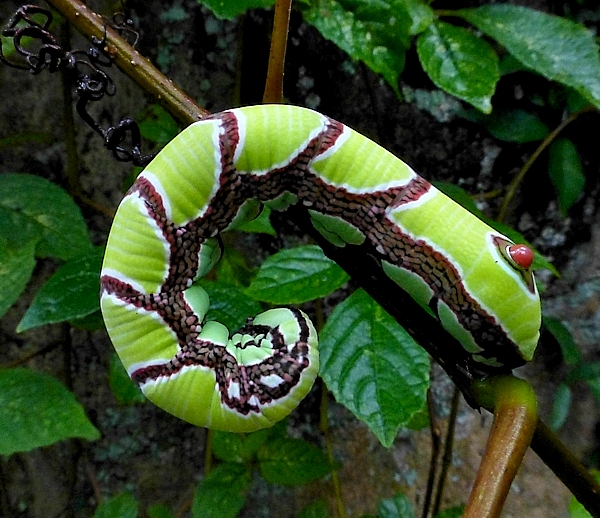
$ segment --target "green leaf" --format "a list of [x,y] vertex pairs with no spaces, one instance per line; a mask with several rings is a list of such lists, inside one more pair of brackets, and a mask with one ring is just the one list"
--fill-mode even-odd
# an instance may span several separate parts
[[197,486],[192,507],[192,518],[235,518],[244,506],[246,499],[246,495],[250,488],[251,480],[251,474],[249,468],[242,464],[234,463],[223,463],[210,472]]
[[500,60],[500,75],[502,76],[518,72],[529,71],[529,69],[525,66],[511,54],[505,54]]
[[566,100],[568,108],[570,113],[574,113],[583,109],[590,105],[589,101],[583,97],[580,93],[571,88],[566,88]]
[[171,140],[179,133],[180,129],[174,119],[160,105],[154,104],[148,107],[148,111],[140,118],[139,125],[140,132],[142,137],[158,144],[166,144]]
[[259,8],[266,8],[274,5],[275,0],[198,0],[198,2],[207,6],[218,18],[225,19],[232,19],[250,9]]
[[297,516],[297,518],[329,518],[328,506],[326,500],[317,500],[303,508]]
[[321,368],[320,373],[339,403],[343,404],[368,425],[384,446],[389,447],[392,443],[399,427],[407,424],[422,407],[426,399],[426,392],[429,385],[429,359],[424,350],[370,297],[365,292],[358,290],[335,308],[321,332],[320,354]]
[[35,241],[31,242],[19,248],[15,249],[0,246],[0,317],[2,317],[18,299],[24,290],[32,275],[35,265]]
[[570,208],[579,198],[584,191],[585,183],[585,177],[579,155],[575,146],[571,140],[562,138],[555,141],[550,145],[549,152],[549,175],[552,182],[557,193],[560,210],[563,216],[566,216]]
[[[37,235],[36,255],[40,257],[50,256],[65,260],[69,260],[90,250],[92,246],[87,227],[80,210],[71,197],[59,186],[42,178],[33,175],[9,173],[0,175],[0,220],[3,229],[18,228],[19,232],[6,233],[0,240],[23,239],[18,235],[23,233],[27,236],[26,241],[30,241],[33,235]],[[11,221],[7,226],[9,216]]]
[[415,518],[413,506],[405,495],[401,493],[390,499],[385,499],[381,501],[378,507],[378,518]]
[[246,294],[254,299],[275,304],[298,304],[326,296],[339,288],[348,281],[349,277],[336,263],[326,257],[318,246],[311,245],[298,247],[281,251],[268,258],[262,265],[246,292]]
[[274,236],[278,235],[277,234],[270,221],[271,209],[264,205],[259,215],[254,219],[242,223],[237,226],[237,230],[243,231],[249,233],[262,233]]
[[[577,501],[573,495],[568,509],[570,518],[593,518],[591,514],[587,511],[583,505]],[[596,481],[600,484],[600,473],[596,470],[592,470],[591,472]]]
[[461,518],[463,515],[465,510],[465,506],[458,506],[449,508],[443,510],[436,515],[435,518]]
[[355,0],[311,0],[309,8],[303,11],[304,19],[317,28],[325,38],[332,41],[354,59],[362,61],[375,72],[381,74],[399,96],[398,79],[404,67],[406,50],[410,47],[410,34],[420,31],[428,22],[432,16],[428,7],[423,5],[417,7],[414,1],[371,0],[367,2]]
[[488,117],[482,118],[479,122],[497,139],[509,142],[525,143],[539,141],[543,139],[548,135],[549,131],[548,127],[533,113],[518,109],[508,109],[496,111]]
[[550,416],[550,428],[554,431],[559,430],[566,421],[571,406],[572,396],[572,392],[569,386],[564,383],[559,384],[555,393],[552,410]]
[[247,264],[245,256],[236,249],[229,247],[225,247],[223,251],[221,259],[216,266],[216,276],[218,281],[223,281],[231,285],[235,285],[241,287],[246,287],[249,285],[254,273],[252,269]]
[[22,332],[39,326],[81,318],[91,314],[99,310],[99,280],[103,251],[100,247],[85,256],[66,262],[46,283],[38,292],[33,302],[23,317],[17,328],[17,332]]
[[101,435],[87,418],[82,407],[76,400],[74,395],[70,392],[56,379],[46,374],[27,369],[25,368],[0,370],[0,454],[7,455],[17,452],[28,451],[41,446],[46,446],[67,438],[78,437],[96,441]]
[[246,323],[247,318],[257,315],[262,309],[261,305],[253,299],[247,296],[241,289],[234,285],[221,281],[211,281],[201,280],[199,284],[208,293],[210,301],[210,308],[207,314],[207,320],[213,320],[223,323],[229,330],[233,331],[238,329]]
[[90,331],[94,331],[104,328],[104,323],[103,318],[100,310],[99,310],[81,318],[77,318],[69,320],[69,323],[75,328]]
[[137,403],[145,403],[147,400],[137,385],[131,379],[116,353],[112,353],[109,364],[109,384],[112,392],[116,399],[122,404]]
[[600,379],[600,362],[596,361],[597,362],[582,362],[568,375],[567,382],[571,384],[577,381],[589,381],[597,379]]
[[425,402],[419,411],[418,411],[411,417],[410,421],[405,424],[405,428],[412,430],[421,430],[430,426],[430,419],[428,406]]
[[550,80],[572,87],[600,108],[600,59],[596,42],[592,33],[582,25],[573,22],[569,20],[524,7],[505,4],[498,5],[485,5],[477,8],[461,10],[456,13],[474,25],[480,30],[497,41],[526,66]]
[[284,437],[264,443],[258,452],[258,460],[260,472],[263,478],[269,483],[294,486],[307,483],[321,478],[330,473],[333,468],[329,463],[325,452],[313,445],[303,440]]
[[491,100],[497,83],[500,77],[498,56],[490,45],[482,39],[478,38],[466,29],[438,21],[430,25],[417,39],[417,52],[423,68],[435,85],[458,98],[468,102],[483,112],[490,113],[492,109]]
[[107,499],[98,506],[94,514],[94,518],[136,518],[138,514],[138,502],[130,493],[124,493]]
[[[18,59],[14,60],[14,56],[17,52],[15,46],[13,37],[0,36],[0,44],[3,56],[7,58],[13,57],[13,62],[18,62]],[[35,46],[36,38],[28,36],[23,37],[19,38],[19,46],[23,47],[29,50],[34,50],[31,48]],[[52,28],[56,28],[56,23],[57,22],[53,21],[50,26],[50,31]]]
[[168,506],[163,504],[155,504],[148,507],[148,514],[149,518],[174,518],[174,514]]
[[571,333],[564,323],[557,319],[547,316],[543,316],[542,322],[544,326],[552,335],[557,341],[561,349],[563,358],[566,363],[570,365],[577,365],[581,360],[581,353],[575,342]]
[[37,144],[47,146],[51,145],[55,140],[48,132],[29,131],[25,131],[20,133],[14,133],[8,136],[0,137],[0,150],[5,149],[13,149],[19,146],[23,146],[31,144]]
[[412,35],[416,35],[424,31],[434,21],[434,14],[431,8],[420,0],[403,0],[401,3],[408,13],[411,21],[412,22],[409,33]]
[[213,452],[216,458],[225,462],[248,463],[253,459],[263,443],[269,439],[273,432],[271,428],[251,433],[243,434],[217,431],[213,433]]
[[587,379],[586,382],[592,394],[596,400],[597,404],[600,404],[600,374],[598,377]]
[[600,362],[582,362],[571,372],[567,378],[566,383],[572,384],[578,381],[582,381],[586,382],[590,389],[598,404],[600,404]]

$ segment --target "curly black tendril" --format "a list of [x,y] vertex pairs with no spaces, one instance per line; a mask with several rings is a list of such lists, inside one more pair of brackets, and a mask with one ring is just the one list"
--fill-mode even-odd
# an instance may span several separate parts
[[[76,109],[81,118],[97,133],[103,138],[104,145],[118,161],[130,162],[138,166],[146,166],[155,155],[141,155],[141,137],[138,124],[130,118],[124,118],[116,125],[105,129],[88,113],[88,103],[102,100],[105,95],[112,96],[116,94],[116,88],[111,78],[104,69],[111,67],[114,60],[106,43],[106,33],[101,40],[92,36],[92,46],[87,50],[64,50],[49,30],[53,20],[52,11],[36,5],[22,5],[17,10],[0,34],[6,38],[11,38],[18,59],[8,59],[3,48],[3,43],[0,39],[0,62],[17,69],[27,70],[35,76],[46,69],[51,73],[59,71],[74,71],[74,83],[78,98]],[[122,13],[117,13],[107,24],[128,40],[132,46],[136,46],[139,35],[133,28],[133,22]]]

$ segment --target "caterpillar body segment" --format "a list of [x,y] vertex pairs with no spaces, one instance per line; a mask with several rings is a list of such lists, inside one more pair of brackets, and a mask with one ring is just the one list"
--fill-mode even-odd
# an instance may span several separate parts
[[395,156],[353,130],[312,110],[289,106],[266,105],[225,111],[193,124],[166,146],[140,175],[118,208],[108,242],[102,272],[101,306],[109,334],[126,369],[150,400],[169,412],[196,425],[231,431],[249,431],[273,424],[287,415],[309,391],[318,371],[317,340],[314,328],[304,313],[293,309],[272,309],[252,319],[233,335],[220,323],[203,321],[209,306],[208,297],[195,281],[210,270],[221,254],[214,238],[245,216],[254,214],[252,204],[257,201],[281,209],[295,202],[309,209],[315,228],[335,245],[367,243],[389,277],[438,318],[444,326],[476,360],[489,365],[510,367],[532,357],[539,336],[540,305],[526,250],[510,242],[429,184]]

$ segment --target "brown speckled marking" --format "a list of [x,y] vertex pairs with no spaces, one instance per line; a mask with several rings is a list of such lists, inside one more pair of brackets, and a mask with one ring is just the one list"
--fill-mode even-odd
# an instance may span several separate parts
[[[231,111],[210,117],[221,122],[222,130],[219,139],[222,173],[219,179],[219,186],[204,215],[182,226],[176,225],[166,217],[162,198],[147,179],[139,178],[130,191],[144,200],[149,216],[155,220],[169,246],[170,253],[168,274],[158,294],[142,295],[128,284],[109,276],[102,276],[102,289],[123,301],[157,313],[178,337],[179,351],[169,362],[140,369],[132,374],[133,379],[139,383],[175,374],[186,366],[201,365],[215,370],[223,404],[245,414],[256,409],[250,400],[254,398],[263,403],[283,397],[297,384],[301,373],[308,365],[307,349],[308,325],[300,313],[296,312],[301,328],[299,340],[293,344],[285,345],[277,329],[254,329],[251,323],[244,327],[243,333],[255,335],[268,334],[276,346],[273,356],[259,364],[248,366],[240,365],[225,348],[197,338],[202,324],[184,299],[181,292],[190,286],[197,272],[201,243],[227,228],[244,202],[253,198],[262,201],[273,200],[287,191],[297,195],[300,203],[318,212],[343,219],[360,230],[371,244],[374,255],[417,274],[430,286],[434,294],[430,306],[437,311],[437,300],[443,300],[457,316],[461,325],[470,331],[475,341],[485,349],[480,356],[501,358],[516,347],[497,323],[467,292],[456,269],[449,260],[422,240],[415,240],[400,230],[386,214],[389,209],[416,201],[430,189],[430,184],[418,175],[404,186],[360,194],[352,193],[343,188],[330,185],[310,171],[311,160],[334,145],[343,130],[343,125],[330,119],[325,129],[308,143],[288,165],[259,176],[251,173],[238,174],[233,164],[233,158],[239,139],[237,119]],[[260,376],[277,373],[285,381],[273,389],[260,382]],[[240,398],[229,396],[228,390],[232,382],[240,385]]]

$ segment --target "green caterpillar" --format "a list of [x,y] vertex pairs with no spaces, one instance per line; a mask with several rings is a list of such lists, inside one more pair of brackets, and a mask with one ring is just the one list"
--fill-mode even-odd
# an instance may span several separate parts
[[139,176],[118,208],[107,244],[101,278],[101,306],[107,330],[128,373],[149,399],[165,410],[193,424],[220,430],[249,431],[268,426],[286,416],[310,390],[318,371],[317,337],[313,325],[299,309],[274,309],[257,316],[231,336],[223,324],[203,321],[209,306],[207,294],[195,282],[213,267],[221,255],[216,237],[244,217],[254,214],[257,201],[281,209],[298,202],[309,210],[316,229],[335,245],[367,243],[389,278],[435,314],[444,326],[478,362],[493,366],[511,366],[532,358],[540,333],[540,301],[530,268],[534,256],[527,246],[515,245],[434,188],[396,157],[348,127],[314,111],[292,106],[265,105],[225,111],[191,125],[166,146]]

